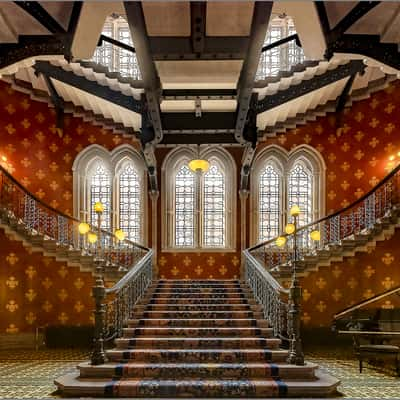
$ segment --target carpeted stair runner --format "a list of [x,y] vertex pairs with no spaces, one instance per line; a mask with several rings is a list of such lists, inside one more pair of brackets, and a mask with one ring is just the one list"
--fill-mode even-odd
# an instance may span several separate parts
[[281,340],[275,338],[250,290],[236,280],[217,280],[197,281],[162,280],[154,284],[140,304],[136,305],[121,338],[115,340],[115,348],[106,352],[108,360],[105,364],[96,366],[85,363],[78,365],[79,373],[66,375],[54,381],[63,396],[135,397],[140,398],[166,397],[170,398],[217,397],[221,398],[316,397],[334,395],[339,381],[328,375],[320,373],[316,364],[307,363],[303,366],[295,366],[285,362],[289,351],[280,349]]

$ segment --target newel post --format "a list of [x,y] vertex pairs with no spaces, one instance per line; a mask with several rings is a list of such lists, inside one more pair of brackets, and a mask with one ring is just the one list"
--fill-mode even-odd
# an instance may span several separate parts
[[300,211],[298,208],[292,207],[291,214],[294,219],[293,250],[292,271],[292,280],[289,292],[289,306],[288,315],[289,329],[290,349],[288,359],[289,364],[304,365],[304,356],[302,347],[301,332],[301,309],[302,289],[297,274],[298,249],[297,238],[297,234],[298,218]]
[[91,365],[99,365],[104,363],[106,359],[104,349],[104,336],[105,314],[105,309],[104,300],[106,295],[106,291],[103,279],[101,275],[96,279],[95,285],[92,290],[92,295],[94,299],[95,303],[94,318],[95,323],[94,326],[94,341],[93,351],[91,355]]

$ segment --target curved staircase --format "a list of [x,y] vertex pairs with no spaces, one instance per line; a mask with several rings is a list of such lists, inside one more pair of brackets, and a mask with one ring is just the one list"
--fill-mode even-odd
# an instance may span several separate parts
[[[66,262],[67,266],[79,267],[81,271],[90,272],[94,275],[96,274],[96,258],[104,259],[104,278],[110,282],[114,282],[124,276],[131,267],[150,250],[128,240],[120,242],[115,239],[112,233],[102,230],[103,239],[99,243],[90,244],[85,237],[79,234],[79,228],[80,221],[57,210],[44,203],[12,177],[4,168],[0,166],[0,227],[10,239],[22,242],[23,246],[34,252],[39,252],[46,256],[53,257],[58,261]],[[92,231],[98,233],[96,227],[91,227]]]
[[156,398],[160,397],[179,398],[196,397],[251,398],[262,397],[321,397],[334,394],[339,383],[337,379],[320,372],[317,365],[307,362],[303,365],[293,365],[286,362],[288,351],[280,348],[281,340],[273,336],[273,330],[263,316],[261,306],[254,300],[251,290],[242,282],[235,280],[209,280],[205,281],[161,280],[152,285],[140,303],[134,307],[127,327],[123,329],[123,336],[115,340],[115,348],[106,351],[108,361],[100,365],[91,365],[89,361],[79,365],[77,372],[56,379],[55,383],[63,396],[134,397]]

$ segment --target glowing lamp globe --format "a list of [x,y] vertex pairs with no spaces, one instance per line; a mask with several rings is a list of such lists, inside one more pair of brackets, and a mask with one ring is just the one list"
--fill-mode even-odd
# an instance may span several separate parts
[[291,223],[287,224],[285,228],[285,232],[288,234],[290,234],[294,233],[295,229],[295,225]]
[[286,243],[286,237],[282,236],[281,236],[277,238],[275,242],[278,247],[283,247]]
[[321,231],[315,230],[310,233],[310,238],[314,241],[318,241],[321,239],[321,235],[320,232]]
[[208,171],[209,167],[209,163],[207,160],[201,159],[194,159],[190,161],[188,165],[191,171],[196,172],[203,173]]
[[89,243],[93,244],[97,242],[97,234],[92,232],[89,232],[87,238],[88,236],[88,239]]
[[295,217],[299,216],[300,212],[301,212],[299,206],[295,205],[293,205],[290,210],[290,215],[294,217]]
[[89,232],[90,228],[89,224],[85,222],[81,222],[78,227],[78,230],[81,235],[84,235]]
[[102,213],[104,210],[104,205],[100,202],[96,202],[94,205],[94,211],[97,213]]
[[116,229],[114,233],[115,236],[118,241],[121,241],[125,239],[125,232],[121,229]]

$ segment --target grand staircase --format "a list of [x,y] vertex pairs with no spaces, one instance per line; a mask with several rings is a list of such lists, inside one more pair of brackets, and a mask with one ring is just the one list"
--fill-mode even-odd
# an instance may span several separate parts
[[317,397],[333,395],[339,383],[337,379],[322,373],[316,365],[308,362],[300,366],[286,363],[288,351],[280,348],[281,340],[273,336],[273,331],[264,318],[261,307],[254,299],[251,291],[245,284],[237,280],[209,280],[205,281],[161,280],[152,285],[140,303],[134,307],[127,327],[123,329],[123,336],[115,340],[115,348],[106,351],[108,361],[100,365],[91,365],[89,361],[79,365],[77,373],[72,373],[56,379],[55,383],[63,396],[136,397],[202,398],[207,397],[239,398],[248,397]]

